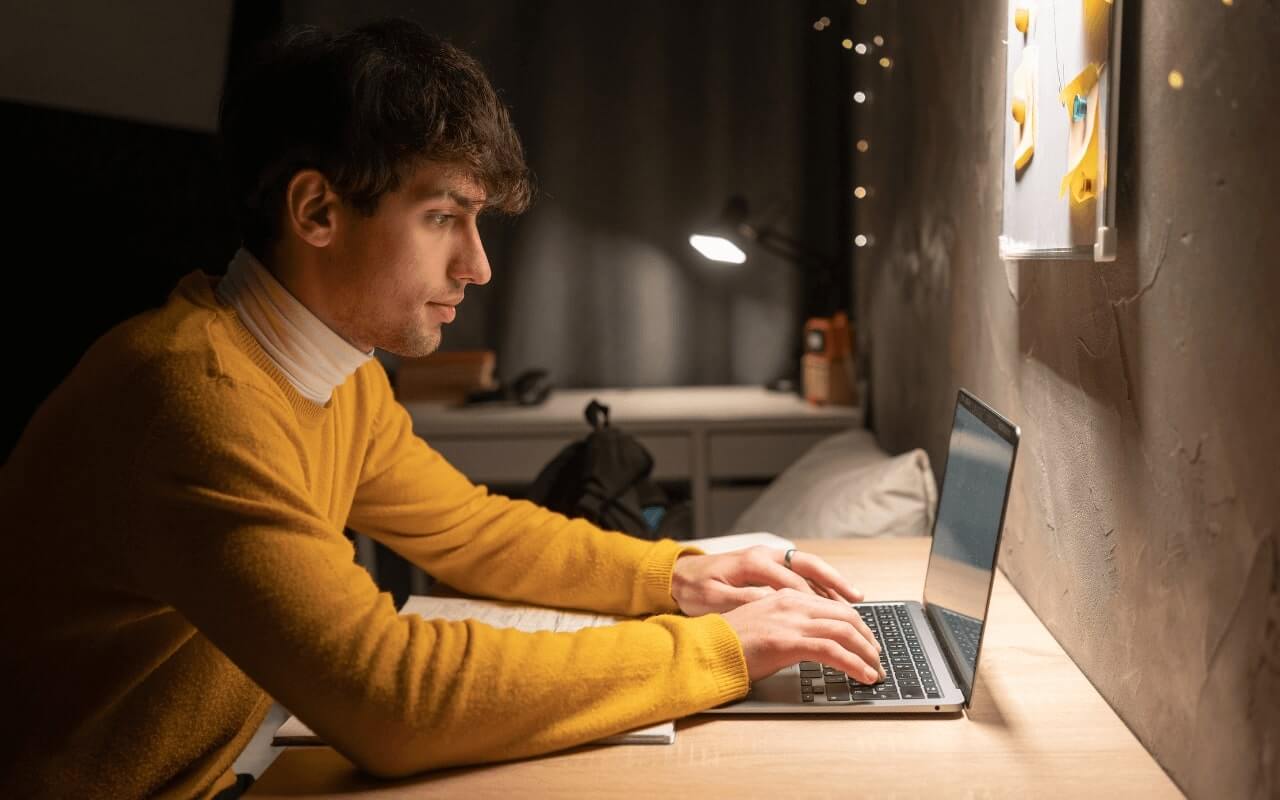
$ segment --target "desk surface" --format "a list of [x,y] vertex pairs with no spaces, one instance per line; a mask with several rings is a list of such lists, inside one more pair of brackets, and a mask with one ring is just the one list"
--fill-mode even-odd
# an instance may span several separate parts
[[861,410],[854,407],[813,405],[793,393],[780,393],[753,386],[702,386],[624,389],[554,389],[545,403],[535,406],[487,405],[454,407],[418,402],[404,402],[414,421],[415,432],[426,437],[441,434],[461,434],[507,436],[512,431],[566,431],[581,435],[588,429],[583,410],[594,397],[611,408],[611,420],[633,431],[695,426],[748,428],[760,424],[802,427],[817,424],[851,427],[861,421]]
[[[1180,797],[1179,791],[1060,647],[1002,574],[997,575],[972,708],[966,714],[931,718],[881,716],[817,717],[692,717],[678,721],[675,745],[587,746],[524,761],[445,770],[398,782],[380,782],[362,775],[331,748],[298,748],[285,751],[252,788],[252,796],[297,798],[356,794],[376,798],[451,796],[510,798],[519,795],[777,797],[823,796]],[[798,542],[802,548],[825,556],[873,600],[919,599],[922,591],[929,540],[915,539]]]

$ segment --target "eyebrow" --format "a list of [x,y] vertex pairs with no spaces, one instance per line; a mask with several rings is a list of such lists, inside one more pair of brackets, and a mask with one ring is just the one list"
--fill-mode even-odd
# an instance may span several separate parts
[[446,198],[451,200],[458,205],[474,212],[478,212],[485,206],[485,200],[464,194],[455,190],[445,187],[431,186],[416,190],[412,195],[413,200],[415,204]]

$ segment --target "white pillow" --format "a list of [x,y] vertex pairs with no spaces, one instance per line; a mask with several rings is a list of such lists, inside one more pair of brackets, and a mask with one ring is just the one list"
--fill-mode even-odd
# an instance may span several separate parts
[[737,519],[728,533],[767,531],[790,538],[835,538],[930,535],[936,510],[937,490],[927,454],[919,448],[895,457],[880,448],[870,430],[854,429],[833,436],[818,443],[784,471]]

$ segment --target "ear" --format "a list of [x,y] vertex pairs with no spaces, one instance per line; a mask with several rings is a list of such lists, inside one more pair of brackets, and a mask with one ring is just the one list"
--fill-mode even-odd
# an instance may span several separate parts
[[286,225],[298,238],[315,247],[327,247],[332,240],[337,222],[336,207],[339,199],[326,177],[316,169],[304,169],[293,175],[286,188],[284,208]]

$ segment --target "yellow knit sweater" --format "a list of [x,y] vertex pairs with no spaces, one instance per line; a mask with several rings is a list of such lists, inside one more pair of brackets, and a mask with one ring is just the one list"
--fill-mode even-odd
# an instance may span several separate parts
[[[194,273],[184,278],[163,307],[122,324],[98,341],[36,413],[0,474],[4,548],[0,563],[0,729],[0,782],[7,796],[105,797],[206,796],[230,783],[229,767],[276,698],[355,763],[376,774],[399,775],[442,766],[529,756],[710,707],[746,695],[749,679],[738,639],[723,618],[676,616],[669,583],[679,544],[637,540],[494,495],[472,484],[415,435],[377,360],[366,363],[321,407],[300,396],[230,310],[216,302],[210,276]],[[344,524],[377,539],[454,587],[478,595],[650,618],[573,633],[525,633],[478,624],[402,617],[354,559]]]

